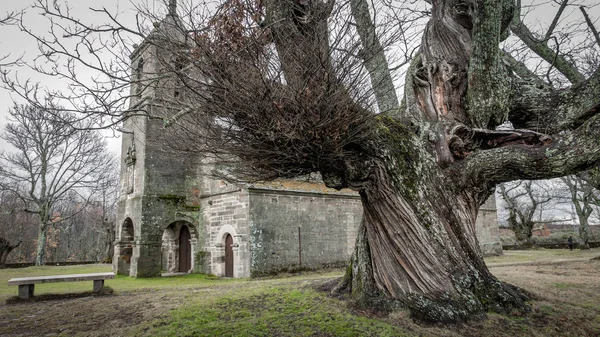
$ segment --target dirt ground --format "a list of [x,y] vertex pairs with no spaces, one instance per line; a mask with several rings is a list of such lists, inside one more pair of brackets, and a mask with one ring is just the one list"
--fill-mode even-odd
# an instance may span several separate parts
[[[524,317],[510,317],[490,314],[485,321],[471,322],[455,325],[427,326],[413,323],[405,312],[393,313],[387,317],[377,318],[402,327],[409,335],[422,336],[600,336],[600,261],[559,261],[555,263],[503,265],[490,265],[490,270],[502,280],[515,284],[534,294],[537,299],[532,302],[532,312]],[[0,336],[125,336],[135,334],[135,328],[141,324],[167,315],[169,311],[208,294],[215,296],[234,291],[243,291],[244,287],[257,286],[264,282],[272,284],[303,281],[318,282],[325,281],[332,278],[309,274],[301,277],[284,278],[276,280],[260,280],[244,282],[234,282],[202,288],[148,289],[126,292],[120,292],[110,295],[0,305]]]

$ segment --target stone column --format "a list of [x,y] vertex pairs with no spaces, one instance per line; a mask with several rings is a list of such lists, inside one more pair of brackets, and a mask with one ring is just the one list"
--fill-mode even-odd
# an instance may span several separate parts
[[133,252],[131,271],[130,276],[135,277],[156,277],[161,276],[161,259],[162,255],[161,252],[162,240],[157,241],[142,241],[136,242]]
[[486,256],[502,255],[503,254],[497,217],[497,209],[495,199],[495,194],[492,194],[488,200],[480,207],[476,221],[476,233],[482,253]]
[[113,270],[119,275],[130,275],[130,271],[131,261],[133,250],[133,244],[130,242],[119,242],[115,244],[115,253],[113,259]]

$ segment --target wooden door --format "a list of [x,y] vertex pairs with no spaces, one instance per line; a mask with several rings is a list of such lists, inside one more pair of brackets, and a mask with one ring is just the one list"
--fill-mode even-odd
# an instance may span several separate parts
[[228,234],[225,241],[225,276],[228,277],[233,277],[233,267],[234,263],[233,252],[233,242],[232,235]]
[[181,227],[179,238],[179,272],[188,272],[191,268],[191,252],[190,233],[188,228],[185,225]]

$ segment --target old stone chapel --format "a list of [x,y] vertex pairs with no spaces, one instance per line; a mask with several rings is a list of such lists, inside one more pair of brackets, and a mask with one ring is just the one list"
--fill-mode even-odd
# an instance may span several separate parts
[[[203,162],[192,156],[182,156],[166,146],[163,120],[132,114],[123,124],[120,188],[117,215],[117,231],[113,268],[118,274],[139,277],[159,276],[163,273],[207,273],[228,277],[247,277],[301,269],[315,269],[330,266],[342,266],[346,264],[354,247],[357,228],[361,220],[362,208],[358,194],[349,190],[338,191],[326,188],[319,180],[278,181],[258,184],[235,184],[211,178],[203,173]],[[154,29],[144,42],[137,46],[130,57],[136,83],[131,88],[130,111],[158,111],[166,106],[166,93],[156,86],[140,84],[160,73],[165,52],[149,41],[153,36],[169,34],[168,30],[178,23],[175,0],[171,0],[168,14]],[[501,253],[497,224],[494,197],[480,209],[477,224],[477,233],[483,251],[488,254]]]

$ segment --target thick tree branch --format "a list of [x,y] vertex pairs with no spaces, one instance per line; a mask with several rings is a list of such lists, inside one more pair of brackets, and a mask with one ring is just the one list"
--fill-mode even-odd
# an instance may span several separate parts
[[600,47],[600,35],[594,25],[588,14],[583,6],[580,6],[580,9],[583,14],[584,18],[594,37],[598,46]]
[[570,134],[558,136],[551,140],[532,144],[513,144],[488,150],[481,150],[473,153],[459,166],[464,178],[463,183],[468,186],[477,186],[481,188],[490,188],[500,183],[520,179],[526,179],[530,180],[555,178],[571,174],[594,167],[600,162],[600,116],[596,115]]
[[519,83],[514,101],[514,105],[511,109],[508,118],[516,128],[529,129],[551,134],[566,130],[572,130],[580,126],[588,119],[600,113],[600,69],[598,69],[589,79],[566,90],[554,90],[548,87],[544,88],[528,83]]
[[506,118],[510,89],[510,83],[507,74],[500,61],[499,45],[501,38],[503,11],[506,10],[503,5],[504,1],[487,0],[477,2],[473,25],[472,40],[472,52],[469,64],[467,100],[469,117],[471,121],[471,127],[484,128],[492,128],[502,123]]
[[545,35],[544,40],[545,41],[547,41],[552,35],[562,15],[562,14],[567,6],[569,0],[563,0],[561,3],[559,8],[550,25]]
[[398,105],[398,100],[386,57],[375,28],[369,9],[368,4],[366,0],[350,0],[350,5],[352,14],[356,22],[356,28],[364,48],[360,54],[369,73],[371,82],[378,105],[381,112],[385,112],[393,109],[397,109]]
[[504,61],[506,61],[510,65],[510,69],[518,76],[522,79],[530,81],[537,86],[541,87],[550,87],[550,85],[541,78],[527,67],[524,63],[516,59],[509,53],[503,50],[502,49],[501,54]]

